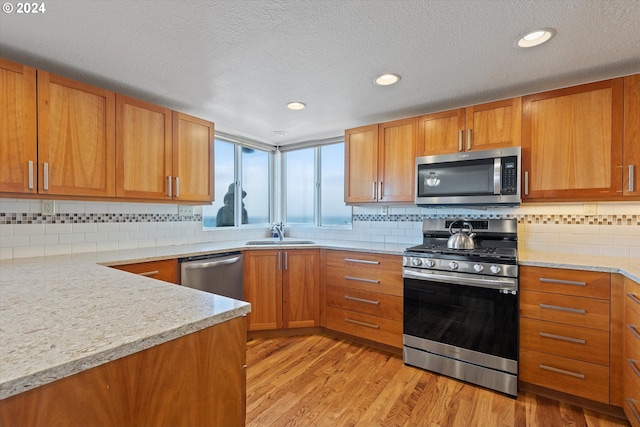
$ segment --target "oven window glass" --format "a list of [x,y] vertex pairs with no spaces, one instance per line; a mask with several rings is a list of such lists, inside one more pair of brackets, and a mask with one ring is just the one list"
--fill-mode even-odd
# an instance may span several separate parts
[[404,334],[509,359],[517,360],[518,344],[518,302],[517,295],[505,294],[493,289],[446,284],[405,278],[404,285]]
[[461,162],[442,163],[430,165],[419,165],[417,175],[418,197],[441,196],[484,195],[494,193],[494,159],[484,159]]

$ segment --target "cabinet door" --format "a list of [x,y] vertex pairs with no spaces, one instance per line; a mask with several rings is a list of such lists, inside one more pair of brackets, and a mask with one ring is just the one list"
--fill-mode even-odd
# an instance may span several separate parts
[[170,259],[168,260],[153,261],[114,266],[113,268],[129,272],[159,280],[175,284],[179,284],[178,275],[178,264],[177,259]]
[[0,60],[0,165],[0,192],[31,193],[36,193],[35,175],[37,166],[36,145],[36,69],[2,59]]
[[379,125],[379,137],[378,186],[377,193],[379,202],[410,202],[414,200],[415,149],[416,131],[416,122],[415,118],[411,118],[382,124]]
[[630,198],[640,198],[640,74],[635,74],[624,78],[624,139],[623,172],[624,179],[623,186],[623,196]]
[[623,93],[622,78],[531,95],[523,98],[523,115],[522,136],[524,183],[524,198],[530,200],[571,199],[575,200],[596,199],[608,199],[621,196],[622,184],[622,129]]
[[245,300],[251,304],[251,312],[247,315],[248,325],[248,331],[278,329],[282,327],[282,302],[283,298],[282,291],[282,253],[277,250],[257,250],[255,251],[244,251],[244,292]]
[[377,198],[378,144],[378,124],[345,130],[345,203],[354,203],[375,202]]
[[115,93],[37,70],[38,86],[38,191],[42,194],[106,197],[115,195]]
[[310,327],[319,325],[319,254],[317,250],[289,250],[283,251],[284,261],[283,288],[284,328]]
[[418,117],[418,132],[417,155],[422,156],[453,153],[464,150],[463,137],[465,125],[465,108],[430,114]]
[[212,202],[214,198],[214,180],[213,175],[214,153],[214,123],[177,112],[173,112],[173,175],[175,179],[175,186],[173,190],[174,199],[182,201],[205,202]]
[[116,195],[120,197],[163,200],[170,199],[168,178],[172,175],[172,153],[171,110],[117,94],[116,102]]
[[467,151],[473,151],[516,146],[520,146],[521,142],[521,131],[522,99],[518,97],[510,99],[473,106],[466,107],[466,121],[467,133],[464,144]]

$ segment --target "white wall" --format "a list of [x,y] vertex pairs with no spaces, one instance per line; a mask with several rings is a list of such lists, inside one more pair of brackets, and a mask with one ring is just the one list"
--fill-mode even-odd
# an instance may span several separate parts
[[[194,207],[194,216],[178,216],[178,205],[156,204],[56,201],[56,217],[41,216],[41,202],[34,200],[0,198],[0,259],[5,259],[99,251],[210,242],[248,240],[267,236],[269,231],[264,228],[241,228],[201,231],[201,207]],[[288,228],[288,236],[309,238],[394,243],[409,246],[421,243],[421,218],[436,216],[460,216],[476,218],[512,217],[518,219],[520,248],[531,250],[640,258],[640,203],[599,203],[597,216],[584,216],[582,203],[565,203],[561,204],[527,204],[520,208],[477,210],[452,208],[432,209],[414,207],[390,207],[385,215],[380,207],[354,207],[354,220],[352,230]]]

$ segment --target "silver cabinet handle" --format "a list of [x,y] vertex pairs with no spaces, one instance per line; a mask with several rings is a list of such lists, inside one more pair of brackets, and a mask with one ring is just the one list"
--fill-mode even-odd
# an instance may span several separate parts
[[147,277],[152,276],[159,274],[159,271],[157,270],[153,271],[151,271],[138,273],[136,274]]
[[571,285],[582,286],[586,286],[586,282],[577,281],[573,281],[557,279],[543,278],[539,278],[539,282],[550,283],[560,284]]
[[30,160],[28,162],[28,189],[33,189],[34,187],[34,178],[33,174],[34,168],[34,162]]
[[586,310],[582,309],[577,309],[559,306],[544,304],[539,304],[540,308],[547,309],[549,309],[559,311],[563,311],[578,314],[586,314]]
[[179,181],[179,177],[176,176],[175,179],[175,197],[177,198],[179,197],[180,187]]
[[352,301],[365,303],[373,305],[378,305],[381,303],[378,301],[371,300],[355,297],[349,295],[345,295],[344,299]]
[[640,378],[640,371],[636,366],[636,361],[630,358],[625,359],[630,366],[635,375],[639,378]]
[[569,337],[542,332],[539,332],[539,335],[543,337],[548,338],[575,343],[582,344],[586,344],[586,340]]
[[49,190],[49,166],[48,162],[44,162],[43,164],[44,170],[44,190]]
[[347,322],[375,329],[379,329],[379,325],[375,324],[368,323],[355,320],[346,317],[343,319]]
[[626,398],[626,401],[634,416],[639,423],[640,423],[640,415],[637,411],[634,404],[634,400],[630,398]]
[[284,253],[285,257],[284,270],[288,270],[288,252],[286,252]]
[[377,280],[363,278],[348,276],[344,276],[345,279],[348,280],[364,282],[369,283],[379,284],[380,282],[381,281]]
[[631,298],[635,303],[640,305],[640,298],[638,298],[638,296],[633,293],[627,293],[627,296]]
[[281,270],[281,253],[282,252],[278,251],[277,262],[277,269],[280,270]]
[[371,198],[372,200],[376,200],[376,182],[374,181],[372,181],[372,194]]
[[463,149],[463,138],[464,130],[460,130],[459,133],[459,151],[462,151]]
[[579,378],[584,379],[585,375],[584,374],[576,373],[574,372],[561,369],[552,367],[542,364],[538,365],[541,369],[550,371]]
[[640,334],[637,330],[636,326],[631,324],[627,324],[627,326],[628,328],[637,339],[640,339]]
[[472,146],[472,129],[470,128],[468,129],[467,140],[467,150],[471,150]]
[[378,261],[374,261],[357,259],[345,258],[344,261],[347,262],[355,263],[370,264],[378,265],[381,263]]
[[168,197],[172,197],[172,176],[168,176],[167,178],[168,186],[168,194],[167,192]]
[[526,171],[524,173],[524,194],[527,195],[529,194],[529,173],[530,172]]
[[629,165],[628,168],[628,181],[629,179],[628,186],[628,191],[630,192],[634,192],[634,165]]
[[381,180],[378,184],[378,200],[382,200],[383,198],[383,183]]

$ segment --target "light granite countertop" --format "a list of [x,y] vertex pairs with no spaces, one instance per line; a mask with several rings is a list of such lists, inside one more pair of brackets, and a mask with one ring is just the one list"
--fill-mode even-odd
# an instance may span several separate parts
[[[174,285],[106,267],[122,264],[183,257],[236,250],[255,250],[294,246],[247,246],[244,241],[188,245],[9,260],[0,261],[0,400],[56,380],[248,313],[251,307],[248,303]],[[519,251],[520,264],[538,266],[603,271],[618,273],[640,282],[640,259],[632,258],[597,257]],[[402,245],[365,242],[316,240],[316,244],[303,247],[361,251],[401,255],[406,246]]]

